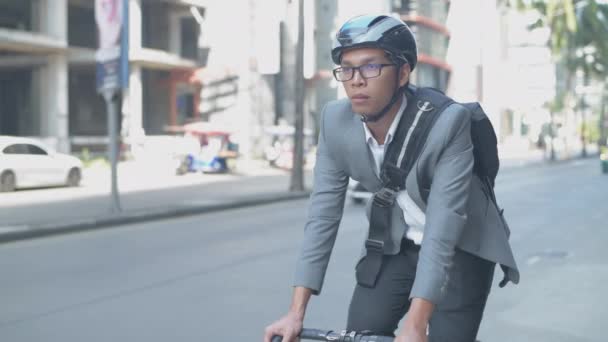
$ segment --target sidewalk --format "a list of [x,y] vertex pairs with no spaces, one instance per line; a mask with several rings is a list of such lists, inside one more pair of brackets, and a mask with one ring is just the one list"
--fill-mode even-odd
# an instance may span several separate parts
[[[35,237],[107,227],[146,221],[277,202],[296,199],[306,199],[310,191],[288,192],[290,175],[288,171],[271,168],[262,161],[241,161],[234,173],[213,175],[194,173],[176,177],[173,167],[161,167],[157,164],[142,162],[124,162],[119,165],[119,187],[122,211],[118,213],[111,212],[110,189],[110,172],[107,166],[89,168],[85,170],[80,188],[58,188],[27,190],[0,194],[0,242],[5,242]],[[541,151],[506,150],[500,147],[501,170],[541,163],[545,160]],[[312,172],[308,169],[305,173],[306,189],[312,189]]]
[[[4,242],[49,235],[86,230],[152,220],[277,202],[295,199],[306,199],[309,195],[309,191],[297,192],[289,192],[290,172],[268,167],[265,163],[253,161],[240,163],[234,173],[216,175],[196,173],[178,176],[170,169],[147,163],[120,163],[119,168],[119,187],[122,211],[118,213],[111,212],[110,189],[110,173],[108,167],[97,167],[84,170],[82,185],[78,188],[56,188],[27,190],[0,194],[0,242]],[[305,178],[307,189],[311,188],[312,176],[311,171],[306,171]]]

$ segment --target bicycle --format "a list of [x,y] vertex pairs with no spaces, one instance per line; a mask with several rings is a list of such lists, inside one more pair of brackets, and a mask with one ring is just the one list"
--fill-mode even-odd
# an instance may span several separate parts
[[[344,330],[340,332],[337,332],[330,330],[306,329],[302,329],[299,337],[304,340],[325,341],[348,342],[393,342],[395,338],[387,336],[371,335],[364,333],[366,332],[348,331]],[[270,340],[273,342],[282,342],[282,336],[275,336]]]

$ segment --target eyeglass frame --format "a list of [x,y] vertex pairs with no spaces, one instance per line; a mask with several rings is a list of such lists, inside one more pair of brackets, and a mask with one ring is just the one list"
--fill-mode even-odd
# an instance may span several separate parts
[[[369,63],[354,67],[346,67],[352,69],[351,77],[345,80],[341,80],[337,78],[337,73],[342,71],[345,67],[336,67],[338,68],[333,69],[333,74],[335,79],[340,82],[345,82],[349,81],[353,79],[355,75],[355,71],[358,71],[360,76],[364,79],[366,79],[375,78],[380,76],[383,68],[389,66],[397,66],[397,64],[393,63]],[[377,75],[369,77],[364,76],[362,72],[361,73],[361,68],[365,67],[371,65],[379,66],[378,73]]]

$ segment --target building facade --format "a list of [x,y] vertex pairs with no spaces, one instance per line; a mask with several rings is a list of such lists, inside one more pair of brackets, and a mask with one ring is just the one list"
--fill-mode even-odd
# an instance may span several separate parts
[[392,11],[398,13],[402,20],[406,22],[412,29],[416,37],[418,45],[418,63],[412,77],[413,83],[422,86],[433,87],[445,91],[447,87],[450,74],[452,70],[451,66],[447,63],[446,58],[450,37],[450,33],[446,26],[446,22],[451,1],[443,0],[391,0]]
[[327,102],[342,97],[346,96],[340,84],[333,79],[332,69],[336,67],[330,59],[332,43],[336,32],[345,21],[357,15],[375,13],[393,15],[399,17],[409,25],[416,36],[419,52],[418,64],[411,76],[412,83],[421,86],[429,86],[445,91],[451,71],[451,66],[445,61],[450,34],[445,25],[451,1],[441,0],[427,0],[423,1],[407,0],[366,1],[356,2],[345,0],[315,0],[314,25],[310,29],[315,40],[314,49],[314,74],[308,76],[308,107],[312,115],[313,122],[318,129],[318,116],[320,111]]
[[[93,0],[1,0],[0,5],[0,134],[39,137],[62,152],[77,151],[83,147],[105,149],[107,130],[107,115],[102,97],[96,92],[95,53],[97,46],[97,34]],[[200,46],[201,22],[205,9],[201,1],[189,0],[127,0],[129,4],[130,40],[129,56],[130,64],[129,86],[122,95],[121,131],[125,141],[144,135],[165,134],[171,126],[181,124],[200,116],[199,110],[201,81],[197,71],[205,64],[206,50]]]
[[[177,126],[196,120],[217,122],[232,127],[238,134],[238,142],[244,155],[259,156],[273,138],[264,131],[266,127],[281,124],[293,124],[295,117],[295,49],[297,38],[298,1],[280,0],[234,0],[227,2],[204,0],[124,0],[129,2],[129,56],[130,64],[129,87],[122,93],[121,128],[123,142],[130,146],[139,144],[150,136],[173,134]],[[92,0],[0,0],[0,134],[41,137],[61,151],[77,152],[86,147],[105,151],[107,131],[105,103],[95,89],[95,55],[97,37]],[[418,39],[420,58],[412,77],[414,83],[444,90],[451,69],[444,59],[450,35],[444,25],[450,2],[445,0],[411,1],[386,0],[382,1],[316,0],[305,1],[304,70],[306,85],[305,126],[313,133],[318,127],[318,118],[324,103],[345,96],[340,85],[333,79],[330,52],[335,32],[344,21],[358,14],[371,13],[388,13],[400,17],[411,25]]]

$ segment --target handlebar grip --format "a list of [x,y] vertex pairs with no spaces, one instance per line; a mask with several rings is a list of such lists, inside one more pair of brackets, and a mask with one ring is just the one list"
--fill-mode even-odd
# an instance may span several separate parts
[[271,342],[282,342],[283,337],[281,336],[276,335],[272,337]]

